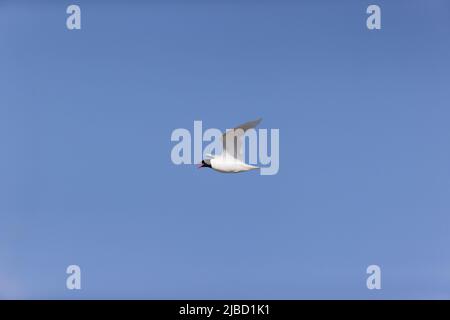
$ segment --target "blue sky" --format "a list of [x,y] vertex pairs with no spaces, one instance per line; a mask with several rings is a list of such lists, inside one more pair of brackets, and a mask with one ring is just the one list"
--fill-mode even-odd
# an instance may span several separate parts
[[[244,299],[354,298],[358,299],[403,298],[450,298],[450,104],[450,3],[444,1],[196,1],[186,3],[179,1],[135,1],[106,3],[102,1],[0,1],[0,298],[9,298]],[[204,126],[224,129],[262,116],[261,128],[280,128],[280,172],[273,176],[261,176],[256,172],[228,175],[187,166],[172,165],[170,133],[177,128],[192,128],[194,120],[202,120]],[[75,2],[82,9],[82,30],[66,30],[66,7]],[[382,30],[366,30],[366,7],[375,2],[382,9]],[[78,264],[82,271],[82,291],[66,290],[67,265]],[[382,290],[366,289],[366,268],[375,263],[382,269]]]

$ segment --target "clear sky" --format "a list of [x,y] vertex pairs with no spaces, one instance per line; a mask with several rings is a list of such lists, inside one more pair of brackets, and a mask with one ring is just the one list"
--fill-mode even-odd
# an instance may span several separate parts
[[[293,299],[304,298],[450,298],[450,2],[442,0],[426,1],[147,1],[19,1],[1,1],[0,6],[0,298],[176,298],[180,299],[215,298]],[[229,175],[190,166],[175,166],[170,159],[172,129],[193,128],[193,120],[202,120],[204,126],[225,129],[262,116],[261,128],[280,128],[280,172],[273,176],[261,176],[256,172]],[[382,30],[370,31],[366,28],[366,7],[375,2],[382,10]],[[75,2],[82,9],[82,30],[66,30],[66,7]],[[82,290],[66,290],[66,266],[77,263],[82,269]],[[382,269],[382,290],[366,289],[366,268],[375,263]]]

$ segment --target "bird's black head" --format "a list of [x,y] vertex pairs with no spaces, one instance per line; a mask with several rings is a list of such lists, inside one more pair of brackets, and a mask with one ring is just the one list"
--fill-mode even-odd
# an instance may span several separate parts
[[202,160],[201,164],[198,165],[198,168],[207,167],[211,168],[211,164],[210,159],[205,159],[207,160]]

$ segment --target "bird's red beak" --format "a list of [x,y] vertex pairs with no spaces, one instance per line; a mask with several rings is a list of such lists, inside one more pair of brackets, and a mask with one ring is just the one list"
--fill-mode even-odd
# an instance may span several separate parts
[[199,169],[203,167],[204,167],[203,163],[199,163],[201,164],[197,164],[197,168]]

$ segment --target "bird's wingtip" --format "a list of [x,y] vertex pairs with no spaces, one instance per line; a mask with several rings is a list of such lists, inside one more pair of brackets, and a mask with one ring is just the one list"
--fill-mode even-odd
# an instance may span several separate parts
[[263,117],[258,117],[257,119],[252,122],[255,123],[255,126],[259,124],[260,122],[261,124],[262,118]]

